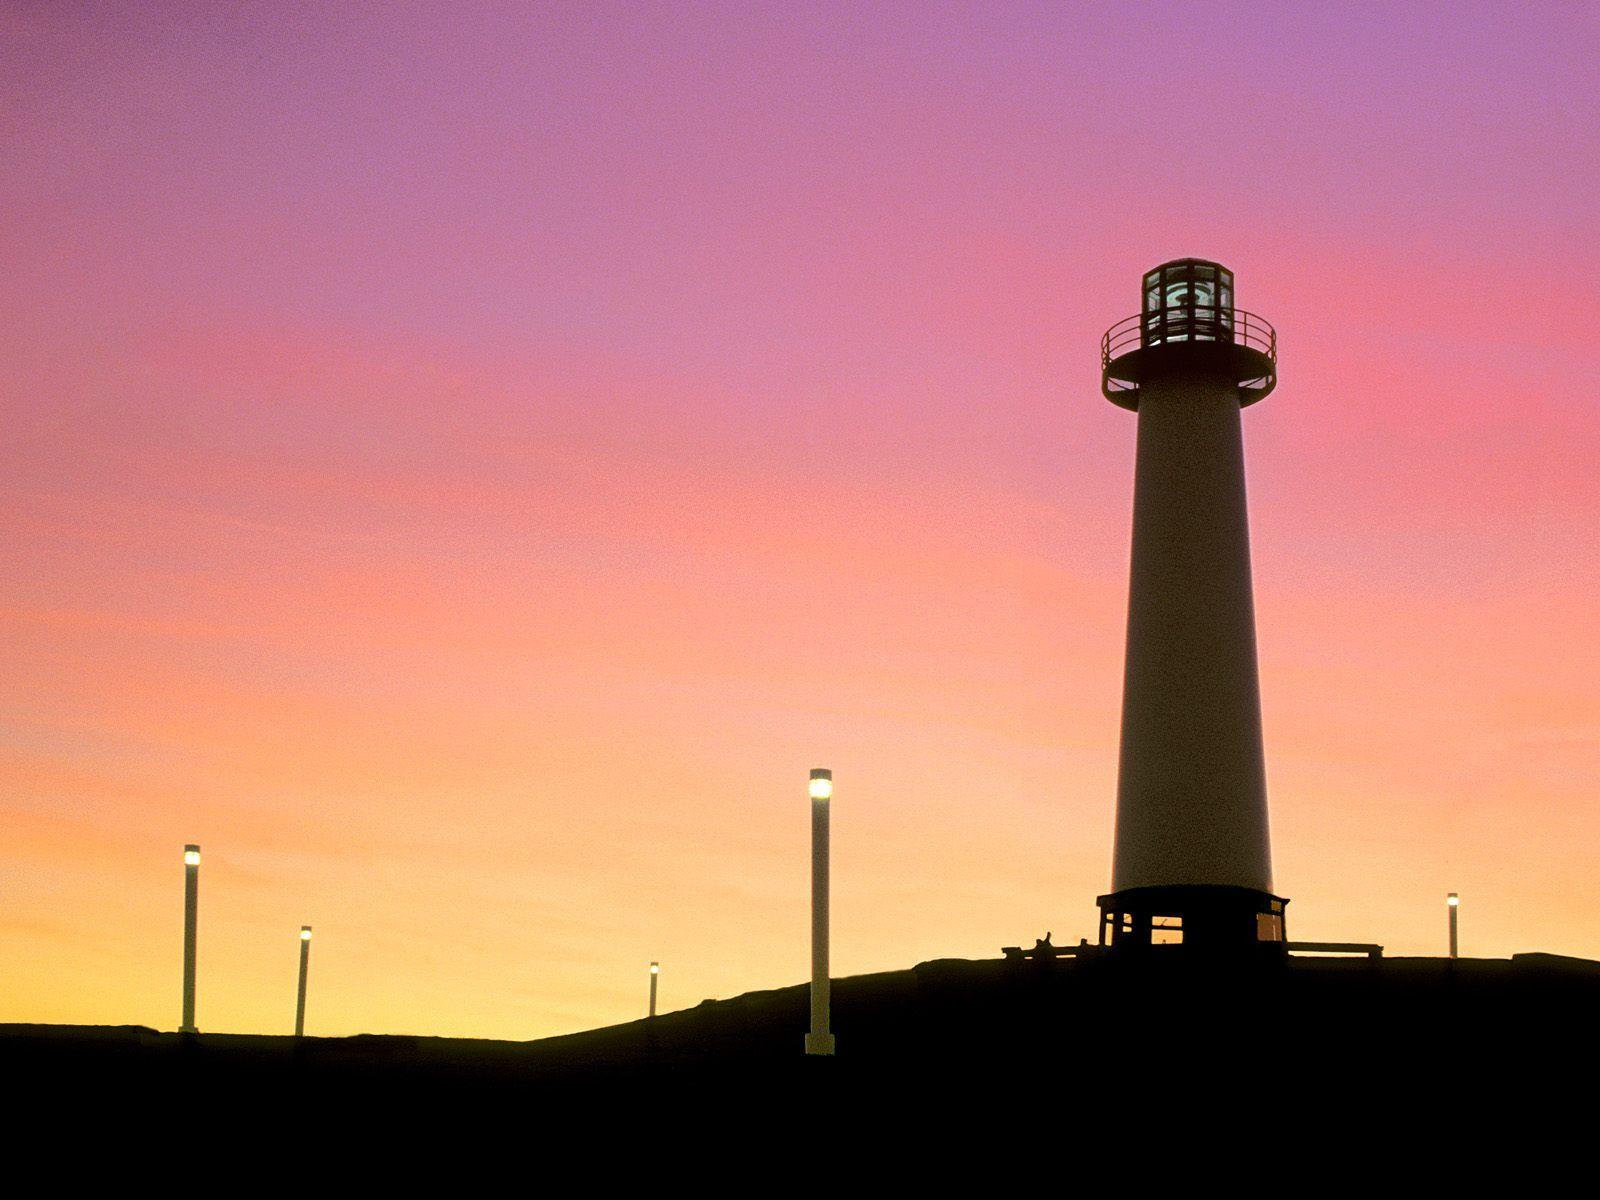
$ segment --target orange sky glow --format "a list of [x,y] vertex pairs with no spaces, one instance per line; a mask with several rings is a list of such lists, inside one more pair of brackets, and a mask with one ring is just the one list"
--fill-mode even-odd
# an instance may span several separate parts
[[1191,6],[349,6],[283,19],[181,4],[123,9],[15,5],[0,13],[0,212],[0,812],[1,1021],[178,1024],[184,843],[202,844],[199,1027],[288,1033],[301,923],[315,926],[307,1031],[535,1037],[640,1017],[656,959],[664,1010],[806,977],[808,768],[833,767],[833,968],[842,976],[1091,935],[1110,871],[1135,422],[1098,396],[1098,335],[1137,307],[1139,274],[1167,257],[1204,255],[1236,271],[1239,303],[1278,326],[1282,382],[1245,420],[1275,876],[1295,939],[1381,941],[1391,954],[1443,953],[1446,891],[1460,891],[1464,954],[1546,950],[1600,959],[1600,414],[1596,7],[1461,6],[1449,31],[1420,14]]

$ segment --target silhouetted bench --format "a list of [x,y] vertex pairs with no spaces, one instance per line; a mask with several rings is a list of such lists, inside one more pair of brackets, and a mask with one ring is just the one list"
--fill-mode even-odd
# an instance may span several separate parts
[[1289,953],[1362,955],[1374,959],[1383,958],[1383,946],[1376,944],[1326,942],[1286,942],[1285,947]]
[[1023,960],[1027,959],[1042,960],[1093,954],[1099,951],[1100,947],[1094,945],[1078,944],[1074,945],[1023,948],[1016,946],[1002,947],[1002,953],[1007,960]]

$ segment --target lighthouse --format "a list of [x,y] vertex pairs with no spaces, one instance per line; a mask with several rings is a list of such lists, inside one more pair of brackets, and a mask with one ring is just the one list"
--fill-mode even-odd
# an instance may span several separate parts
[[1242,436],[1242,410],[1270,394],[1276,383],[1276,333],[1265,321],[1234,306],[1234,275],[1217,262],[1180,258],[1144,275],[1139,313],[1112,326],[1102,340],[1102,392],[1108,400],[1138,414],[1131,566],[1112,889],[1100,899],[1100,945],[1133,953],[1176,944],[1205,953],[1282,953],[1285,940],[1285,901],[1273,891],[1254,620]]

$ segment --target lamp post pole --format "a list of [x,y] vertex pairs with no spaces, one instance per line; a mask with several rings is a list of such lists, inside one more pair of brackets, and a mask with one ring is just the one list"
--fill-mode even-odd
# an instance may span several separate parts
[[830,768],[811,769],[808,790],[811,801],[812,821],[812,975],[810,993],[810,1029],[805,1038],[805,1054],[810,1055],[834,1055],[836,1041],[830,1030],[829,919],[829,809],[834,787]]
[[1458,958],[1458,914],[1460,901],[1457,893],[1452,892],[1447,895],[1449,940],[1449,957],[1453,960]]
[[200,860],[200,847],[195,844],[187,844],[184,851],[185,877],[185,916],[182,1021],[180,1031],[186,1033],[198,1032],[195,1024],[197,956],[198,875]]
[[649,1018],[655,1018],[657,1011],[657,996],[660,967],[658,962],[651,962],[650,967],[650,980],[648,1014]]
[[295,1026],[295,1038],[304,1037],[304,1027],[307,989],[309,954],[312,935],[312,926],[302,926],[300,933],[300,948],[297,1003]]

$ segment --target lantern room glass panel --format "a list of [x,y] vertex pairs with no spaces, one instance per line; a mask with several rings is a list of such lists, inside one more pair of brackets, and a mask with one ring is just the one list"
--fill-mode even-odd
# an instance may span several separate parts
[[1189,341],[1231,341],[1233,337],[1233,278],[1231,272],[1215,263],[1190,259],[1165,264],[1144,275],[1141,321],[1142,344],[1146,346]]

